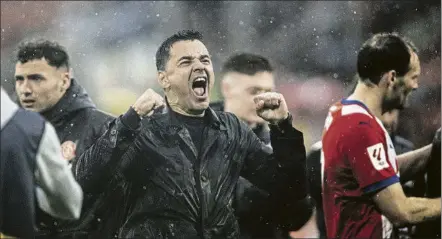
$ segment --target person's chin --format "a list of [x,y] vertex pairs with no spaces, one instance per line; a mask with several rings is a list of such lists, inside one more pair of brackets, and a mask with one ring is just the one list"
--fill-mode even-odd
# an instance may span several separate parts
[[42,111],[37,108],[33,107],[29,107],[23,106],[24,109],[30,111],[38,113],[41,113],[39,112]]
[[209,107],[209,101],[207,100],[203,101],[196,101],[192,102],[192,110],[196,111],[201,112],[205,110]]

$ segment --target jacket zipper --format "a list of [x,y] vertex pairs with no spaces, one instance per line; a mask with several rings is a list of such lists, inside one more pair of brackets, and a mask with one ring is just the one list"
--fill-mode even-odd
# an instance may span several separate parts
[[[201,178],[201,158],[203,146],[202,140],[198,151],[197,159],[196,182],[197,189],[200,199],[200,215],[199,219],[200,227],[200,238],[205,239],[204,226],[204,219],[205,203],[205,199],[204,194],[202,189]],[[205,134],[206,130],[205,126],[202,133],[203,138]]]

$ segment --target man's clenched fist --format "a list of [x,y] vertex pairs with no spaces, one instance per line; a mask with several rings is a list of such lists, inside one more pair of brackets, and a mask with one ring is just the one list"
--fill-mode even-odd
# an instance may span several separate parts
[[256,104],[257,115],[272,124],[277,124],[288,117],[289,113],[284,97],[280,93],[272,92],[267,92],[255,96],[254,98],[255,106]]
[[159,108],[165,106],[165,103],[163,97],[158,94],[153,90],[151,89],[147,89],[136,101],[132,106],[139,116],[143,117],[152,115],[154,111],[154,110]]

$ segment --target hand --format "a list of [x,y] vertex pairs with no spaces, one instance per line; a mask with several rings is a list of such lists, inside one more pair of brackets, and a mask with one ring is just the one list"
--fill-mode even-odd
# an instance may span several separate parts
[[75,158],[76,154],[76,143],[75,143],[71,141],[66,141],[62,144],[61,145],[61,151],[64,159],[65,159],[69,161]]
[[164,98],[151,89],[147,89],[136,101],[132,106],[139,116],[143,117],[152,115],[154,111],[155,110],[161,107],[165,106]]
[[267,92],[255,96],[254,99],[255,104],[258,116],[262,118],[272,124],[277,124],[287,118],[289,114],[287,106],[284,98],[281,94],[274,92]]

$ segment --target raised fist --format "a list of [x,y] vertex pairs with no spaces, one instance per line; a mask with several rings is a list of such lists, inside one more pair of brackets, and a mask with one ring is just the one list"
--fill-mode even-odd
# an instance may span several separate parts
[[70,141],[65,141],[65,142],[61,144],[61,151],[64,159],[65,159],[69,161],[75,158],[76,154],[76,145],[74,142]]
[[154,110],[165,106],[165,103],[163,97],[161,96],[153,90],[151,89],[147,89],[136,101],[132,106],[139,116],[144,117],[153,114]]
[[287,118],[289,114],[287,106],[284,98],[281,93],[271,92],[267,92],[255,96],[254,98],[255,106],[256,104],[257,115],[272,124],[277,124]]

